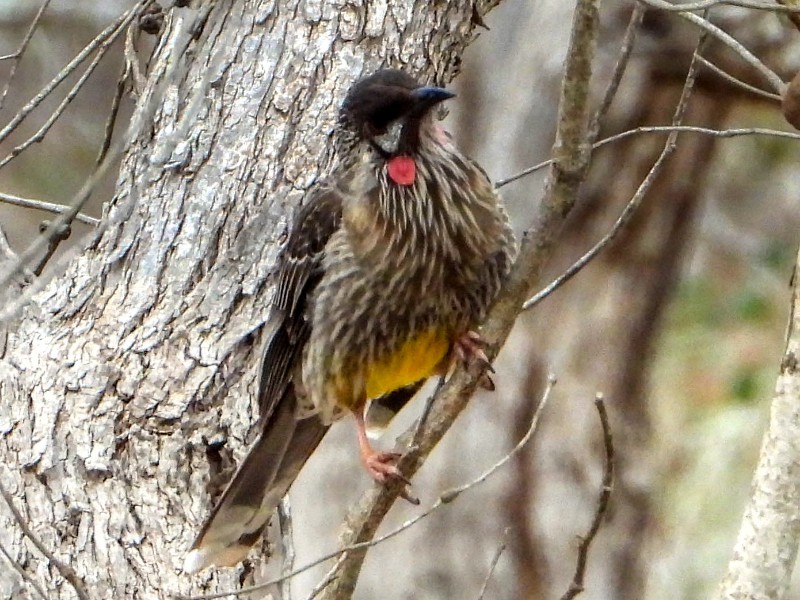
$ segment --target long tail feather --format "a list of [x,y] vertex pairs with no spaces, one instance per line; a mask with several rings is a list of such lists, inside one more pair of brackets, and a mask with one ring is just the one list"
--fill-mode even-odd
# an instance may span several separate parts
[[244,559],[250,548],[259,538],[273,512],[299,473],[304,463],[320,442],[327,429],[315,416],[300,420],[295,417],[295,398],[290,390],[276,407],[264,429],[244,460],[201,530],[184,561],[184,572],[193,573],[211,565],[232,566]]

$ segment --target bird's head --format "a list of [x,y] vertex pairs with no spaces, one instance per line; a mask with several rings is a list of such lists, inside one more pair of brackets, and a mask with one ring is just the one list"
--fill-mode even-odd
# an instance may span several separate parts
[[386,158],[403,154],[414,154],[419,147],[421,130],[431,123],[431,110],[441,102],[453,97],[453,93],[439,87],[422,86],[409,75],[397,69],[383,69],[355,83],[350,89],[341,108],[339,116],[340,126],[361,141],[368,141],[376,151]]

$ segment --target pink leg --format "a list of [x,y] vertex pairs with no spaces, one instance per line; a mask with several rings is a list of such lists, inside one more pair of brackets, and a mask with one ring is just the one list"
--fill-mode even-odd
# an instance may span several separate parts
[[402,474],[395,464],[401,455],[397,453],[387,452],[378,452],[372,447],[367,437],[364,419],[363,409],[358,409],[353,412],[356,422],[361,460],[367,471],[374,480],[382,484],[385,484],[392,480],[401,480],[410,485],[410,483]]

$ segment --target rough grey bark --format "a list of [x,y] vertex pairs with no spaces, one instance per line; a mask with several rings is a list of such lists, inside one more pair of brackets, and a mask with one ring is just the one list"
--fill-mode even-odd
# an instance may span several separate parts
[[[208,3],[197,10],[170,10],[139,103],[144,122],[123,159],[115,195],[104,211],[104,227],[63,275],[49,284],[13,325],[0,366],[0,476],[35,534],[61,561],[71,564],[92,598],[164,598],[169,593],[236,588],[249,571],[233,570],[189,578],[178,573],[183,554],[210,504],[204,487],[219,465],[241,457],[254,413],[254,367],[271,290],[270,271],[288,219],[305,191],[329,166],[329,132],[338,102],[352,79],[385,63],[401,65],[427,81],[448,82],[455,72],[461,52],[472,37],[474,14],[485,14],[497,0],[462,3],[433,3],[411,0],[388,2],[241,1]],[[54,597],[74,598],[74,591],[25,539],[7,510],[0,510],[0,532],[12,556]],[[226,442],[221,450],[209,442]]]
[[800,302],[798,298],[797,270],[800,266],[800,255],[798,255],[791,301],[791,311],[787,334],[787,343],[772,401],[769,426],[764,436],[758,464],[753,480],[751,499],[746,509],[728,570],[715,596],[718,600],[779,600],[787,596],[800,542],[800,370],[797,365],[800,354]]

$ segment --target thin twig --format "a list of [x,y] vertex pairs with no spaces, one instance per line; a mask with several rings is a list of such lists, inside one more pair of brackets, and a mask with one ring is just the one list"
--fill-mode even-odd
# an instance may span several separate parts
[[579,546],[574,575],[569,587],[560,600],[571,600],[584,591],[584,579],[590,547],[599,530],[607,510],[611,494],[613,490],[614,470],[614,450],[612,434],[602,394],[597,394],[595,401],[602,427],[604,450],[605,454],[604,469],[599,497],[592,522],[586,535],[582,537]]
[[644,17],[644,7],[637,2],[633,8],[620,48],[617,60],[602,99],[589,126],[589,140],[593,143],[598,136],[602,120],[608,111],[618,90],[623,76],[627,68],[635,42],[637,33]]
[[716,6],[725,5],[780,13],[800,13],[800,7],[792,7],[784,5],[777,5],[772,3],[749,0],[701,0],[696,2],[672,4],[658,8],[661,10],[671,12],[700,11]]
[[[57,214],[62,214],[70,208],[60,204],[39,200],[24,198],[1,192],[0,193],[0,202],[22,207],[35,209],[49,212]],[[78,212],[75,216],[75,220],[88,225],[95,226],[99,223],[99,219]]]
[[25,570],[19,562],[14,559],[7,550],[0,540],[0,552],[25,582],[32,587],[43,600],[48,600],[47,596],[42,588]]
[[[758,71],[779,95],[783,95],[787,84],[775,73],[731,35],[702,17],[683,10],[676,13],[683,18],[696,25],[726,45],[739,55],[742,59]],[[675,6],[664,0],[638,0],[653,8],[665,10],[673,10]],[[779,7],[773,5],[776,9]]]
[[[234,591],[193,596],[173,595],[176,600],[212,600],[229,597],[236,597],[264,590],[279,583],[288,577],[293,577],[333,558],[342,557],[358,551],[362,551],[382,543],[407,530],[445,505],[451,503],[463,493],[483,483],[516,456],[528,443],[536,430],[542,413],[547,404],[553,388],[557,381],[555,375],[549,374],[545,389],[532,417],[528,430],[515,446],[480,475],[469,482],[442,492],[437,500],[425,511],[416,515],[393,530],[377,538],[345,546],[327,554],[295,570],[289,574],[278,577],[264,583]],[[335,572],[325,577],[326,585],[336,578]]]
[[511,528],[507,527],[504,530],[501,542],[494,555],[490,564],[489,569],[481,587],[477,600],[483,600],[490,582],[494,573],[500,558],[507,546],[507,539]]
[[[495,184],[495,189],[499,189],[509,184],[546,167],[550,166],[554,163],[554,158],[551,158],[526,168],[519,172],[505,179],[498,180]],[[597,146],[593,146],[593,148]]]
[[61,561],[51,552],[42,543],[29,527],[25,519],[17,509],[14,504],[13,498],[4,485],[0,480],[0,492],[14,519],[22,532],[48,561],[52,564],[63,578],[72,586],[80,600],[89,600],[88,594],[85,588],[83,580],[79,578],[71,566]]
[[88,79],[105,56],[111,46],[138,12],[138,6],[134,6],[125,13],[118,26],[99,44],[96,55],[83,73],[58,106],[52,112],[39,129],[29,138],[13,148],[9,154],[0,161],[0,170],[29,147],[43,140],[51,128],[82,89]]
[[426,400],[425,404],[418,420],[412,440],[412,447],[416,447],[436,399],[436,397],[446,382],[446,377],[443,375],[438,379],[436,387]]
[[98,156],[96,160],[96,165],[99,165],[105,158],[110,147],[122,98],[127,84],[130,72],[129,65],[126,61],[117,82],[115,94],[113,98],[109,114],[104,129],[104,136]]
[[[98,36],[41,92],[18,113],[0,135],[0,141],[12,131],[53,89],[87,57],[92,49],[99,48],[98,53],[87,69],[56,110],[34,136],[13,150],[0,164],[0,169],[33,143],[42,139],[55,121],[76,95],[115,39],[134,18],[145,0],[141,0],[137,4],[122,15],[115,23],[108,27]],[[0,275],[0,286],[4,285],[9,277],[13,276],[19,269],[26,267],[36,254],[46,247],[47,248],[32,271],[37,275],[41,274],[46,264],[54,254],[62,241],[68,238],[71,232],[71,223],[76,217],[98,183],[110,167],[112,161],[108,160],[98,166],[76,195],[75,200],[69,208],[60,213],[59,217],[52,222],[46,222],[42,235],[21,254],[19,263]]]
[[668,126],[643,126],[607,137],[594,147],[599,147],[622,140],[633,135],[657,133],[694,133],[721,138],[729,138],[758,135],[796,140],[800,140],[800,133],[763,128],[735,128],[719,130],[697,126],[676,125]]
[[124,13],[113,23],[107,27],[86,46],[35,96],[18,112],[0,132],[0,142],[4,141],[29,114],[39,106],[53,91],[61,82],[74,72],[81,63],[110,36],[116,31],[120,24],[129,18],[131,11],[137,11],[144,0],[140,0],[135,6]]
[[708,34],[704,31],[698,40],[679,100],[672,118],[672,130],[668,136],[663,149],[637,190],[607,234],[585,254],[561,275],[543,289],[523,303],[522,310],[528,310],[540,302],[569,280],[583,268],[614,240],[623,227],[629,222],[635,212],[641,204],[660,173],[667,160],[675,150],[679,127],[687,111],[689,99],[695,83],[700,63],[698,59],[700,53],[708,38]]
[[[674,125],[666,126],[643,126],[628,130],[605,138],[593,144],[591,149],[595,150],[612,143],[618,142],[633,136],[646,134],[681,133],[699,134],[719,138],[729,138],[759,136],[774,137],[795,140],[800,140],[800,133],[763,128],[734,128],[719,130],[697,126]],[[499,188],[516,181],[541,169],[553,165],[554,159],[548,159],[525,169],[505,179],[501,179],[495,184],[495,188]]]
[[136,50],[135,37],[139,30],[136,28],[129,28],[126,34],[124,46],[125,67],[131,78],[133,95],[138,98],[145,86],[146,78],[141,67]]
[[[281,541],[282,560],[281,575],[286,576],[293,571],[296,557],[293,540],[292,512],[289,497],[287,494],[281,501],[278,506],[278,518]],[[291,579],[287,576],[280,584],[280,596],[282,600],[292,600],[291,587]]]
[[81,188],[74,196],[67,210],[50,222],[47,227],[19,256],[19,260],[0,272],[0,289],[7,285],[13,276],[28,266],[37,255],[51,244],[51,240],[58,236],[64,226],[72,221],[88,199],[95,187],[107,173],[116,157],[122,151],[122,143],[117,143],[102,164],[88,177]]
[[[136,139],[142,130],[144,124],[150,118],[155,107],[157,86],[152,86],[146,98],[140,99],[125,135],[112,146],[103,161],[87,179],[79,191],[73,196],[69,210],[50,222],[46,230],[20,254],[18,260],[4,269],[0,269],[0,289],[7,285],[16,274],[26,269],[29,263],[44,249],[49,245],[51,240],[67,222],[71,222],[88,199],[92,192],[121,154],[125,145]],[[41,277],[12,303],[6,303],[0,312],[0,322],[12,317],[31,297],[34,288],[39,289],[43,285]],[[152,80],[158,82],[169,81],[179,61],[173,60],[152,74]],[[105,223],[101,221],[94,235],[100,235]],[[141,0],[136,5],[137,10],[149,0]],[[201,88],[196,95],[203,93]]]
[[2,110],[6,97],[16,73],[20,60],[36,30],[51,0],[44,0],[37,13],[31,23],[25,35],[18,48],[14,53],[2,58],[13,60],[7,80],[0,95],[0,110]]
[[315,587],[310,592],[306,599],[307,600],[313,600],[335,580],[337,573],[341,564],[345,558],[346,554],[342,553],[331,568]]
[[697,58],[703,65],[714,73],[730,83],[747,91],[756,95],[776,101],[780,103],[782,99],[779,95],[775,94],[749,84],[739,79],[728,73],[713,63],[702,57]]

